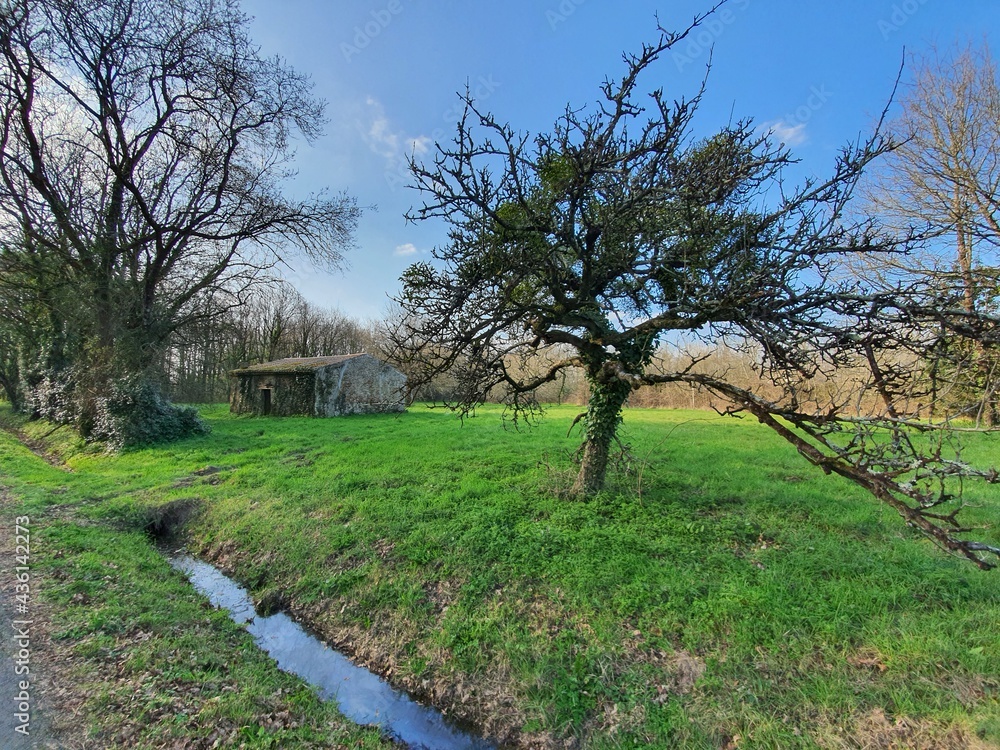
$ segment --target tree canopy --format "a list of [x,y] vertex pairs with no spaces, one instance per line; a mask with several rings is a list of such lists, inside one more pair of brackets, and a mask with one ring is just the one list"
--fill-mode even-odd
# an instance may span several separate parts
[[[808,461],[862,485],[942,546],[989,568],[1000,547],[967,539],[954,507],[952,479],[976,477],[993,482],[997,474],[969,467],[943,449],[947,420],[930,421],[925,380],[912,364],[931,348],[938,325],[958,326],[951,299],[915,284],[868,288],[842,272],[848,258],[905,253],[920,240],[916,233],[887,231],[871,218],[852,219],[847,205],[865,168],[895,146],[878,132],[841,150],[830,177],[788,187],[789,151],[748,120],[735,121],[706,136],[697,136],[694,121],[706,85],[689,98],[674,97],[657,88],[643,96],[640,84],[662,56],[706,19],[706,13],[683,32],[666,32],[636,54],[625,55],[623,76],[603,83],[600,103],[588,109],[568,107],[548,133],[521,133],[478,107],[469,95],[452,144],[439,144],[431,162],[410,164],[423,201],[410,218],[447,220],[450,241],[434,251],[435,261],[415,264],[406,271],[398,301],[403,313],[393,335],[397,355],[419,385],[448,370],[459,383],[451,406],[466,413],[488,398],[504,401],[516,419],[538,410],[533,393],[567,368],[583,368],[590,391],[574,495],[601,491],[624,405],[633,389],[676,381],[709,390],[729,402],[728,414],[752,414],[792,443]],[[668,371],[653,366],[658,347],[675,343],[680,334],[740,348],[758,363],[760,389],[739,387],[722,372],[699,371],[697,356]],[[978,332],[996,329],[992,320],[977,316]],[[544,354],[545,368],[531,367]]]

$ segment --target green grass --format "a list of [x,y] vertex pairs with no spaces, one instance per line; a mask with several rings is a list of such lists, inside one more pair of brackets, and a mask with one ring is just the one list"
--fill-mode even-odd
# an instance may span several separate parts
[[12,484],[22,504],[0,508],[5,526],[12,529],[15,516],[30,513],[32,553],[30,564],[33,590],[41,593],[50,617],[38,619],[38,603],[32,603],[34,650],[40,627],[52,644],[34,657],[64,700],[68,689],[74,695],[54,708],[58,725],[76,724],[66,714],[86,717],[81,732],[91,746],[105,748],[216,747],[274,748],[393,748],[376,730],[355,727],[301,682],[279,670],[254,644],[251,637],[222,612],[213,609],[168,564],[143,533],[73,519],[72,505],[90,502],[85,475],[65,472],[39,460],[5,434],[0,432],[0,486]]
[[89,697],[83,714],[91,717],[90,737],[99,747],[146,748],[170,746],[210,746],[217,738],[225,747],[270,748],[299,747],[391,747],[376,732],[355,727],[299,681],[280,671],[224,613],[209,609],[141,535],[91,528],[56,521],[46,526],[39,541],[45,551],[36,569],[50,580],[44,587],[46,597],[57,611],[52,636],[55,644],[74,666],[79,689]]
[[[462,425],[450,413],[415,407],[405,414],[323,420],[231,418],[221,407],[205,411],[212,435],[111,457],[81,445],[64,429],[45,438],[50,450],[64,457],[72,473],[27,457],[7,440],[0,443],[1,476],[29,509],[50,509],[117,528],[124,539],[156,515],[149,509],[174,501],[198,500],[203,510],[188,525],[191,548],[227,567],[257,595],[276,594],[299,617],[397,682],[508,739],[579,740],[584,747],[784,748],[788,747],[1000,747],[1000,578],[945,555],[905,527],[898,516],[841,479],[824,476],[759,424],[695,412],[628,411],[624,431],[636,460],[602,495],[587,501],[565,500],[577,437],[566,438],[576,407],[554,408],[537,428],[505,431],[497,410],[488,407]],[[1000,523],[1000,492],[972,487],[973,512]],[[969,450],[983,460],[996,453],[996,438],[979,437]],[[122,592],[119,607],[142,606]],[[38,436],[50,427],[27,425]]]

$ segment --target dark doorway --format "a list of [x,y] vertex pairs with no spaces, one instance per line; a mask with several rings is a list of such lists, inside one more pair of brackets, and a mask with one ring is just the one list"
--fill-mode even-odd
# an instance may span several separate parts
[[266,388],[261,390],[262,415],[267,416],[271,415],[272,401],[272,389]]

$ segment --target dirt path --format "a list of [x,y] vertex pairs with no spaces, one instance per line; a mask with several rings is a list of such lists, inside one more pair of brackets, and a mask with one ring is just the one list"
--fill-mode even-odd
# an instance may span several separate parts
[[[80,750],[90,747],[85,741],[80,718],[74,715],[72,695],[65,687],[73,683],[61,672],[61,664],[51,641],[50,608],[38,596],[46,581],[31,563],[33,518],[19,530],[15,502],[0,487],[0,746],[6,750],[61,748],[67,750]],[[18,599],[18,575],[27,573],[29,590],[27,602]],[[22,539],[17,536],[26,528],[29,533],[28,560],[17,557],[24,552]],[[20,711],[27,696],[27,717]]]

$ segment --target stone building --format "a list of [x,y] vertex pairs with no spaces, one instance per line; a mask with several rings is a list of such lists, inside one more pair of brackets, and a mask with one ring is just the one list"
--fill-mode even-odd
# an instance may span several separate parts
[[263,416],[310,416],[327,417],[355,414],[405,411],[406,378],[400,371],[368,354],[351,354],[337,356],[283,359],[231,371],[230,412],[237,414],[251,414]]

